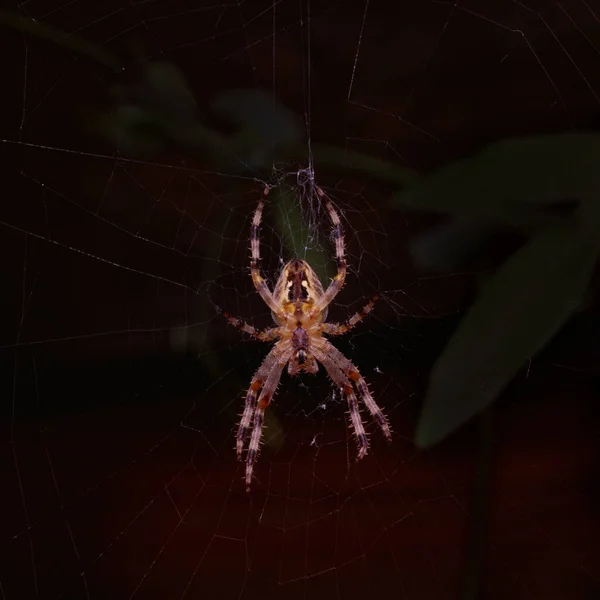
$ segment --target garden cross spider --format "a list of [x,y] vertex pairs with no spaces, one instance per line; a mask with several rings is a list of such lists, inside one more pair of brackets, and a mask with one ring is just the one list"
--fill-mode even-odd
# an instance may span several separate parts
[[[246,439],[250,433],[245,472],[246,491],[249,491],[262,433],[265,410],[273,397],[286,363],[290,375],[294,376],[301,372],[316,373],[320,362],[334,383],[346,397],[349,408],[350,422],[358,444],[358,460],[366,455],[368,448],[368,441],[359,409],[357,395],[377,422],[385,437],[391,441],[391,430],[387,419],[371,395],[365,381],[355,366],[322,335],[332,336],[346,333],[364,318],[374,307],[377,295],[359,312],[342,324],[325,322],[329,305],[343,286],[347,268],[343,233],[339,216],[327,196],[317,187],[317,195],[323,199],[332,224],[338,270],[329,287],[325,290],[314,271],[306,261],[299,259],[290,260],[282,269],[272,293],[259,271],[260,249],[259,232],[265,198],[260,199],[254,214],[251,227],[251,275],[255,288],[271,311],[276,326],[260,332],[240,319],[224,313],[229,323],[259,340],[267,342],[277,341],[252,378],[236,437],[237,456],[240,460]],[[265,197],[269,192],[268,185],[263,192]]]

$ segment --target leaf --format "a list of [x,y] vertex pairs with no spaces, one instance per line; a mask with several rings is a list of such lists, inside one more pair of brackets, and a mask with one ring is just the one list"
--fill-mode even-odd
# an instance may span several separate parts
[[399,187],[403,187],[419,181],[419,176],[415,171],[381,159],[377,157],[364,154],[343,148],[318,144],[313,144],[312,153],[316,163],[340,166],[346,169],[362,172],[379,180],[389,182]]
[[69,32],[64,31],[42,22],[21,15],[12,11],[0,9],[0,25],[5,25],[18,31],[58,45],[79,55],[84,56],[115,71],[121,70],[123,66],[117,57],[106,51],[104,47],[92,43]]
[[211,106],[215,114],[238,126],[238,132],[235,137],[235,150],[237,155],[252,168],[266,168],[271,166],[274,159],[282,149],[298,142],[302,139],[303,131],[299,118],[289,109],[264,91],[253,89],[234,89],[220,94],[213,99]]
[[429,447],[442,439],[495,400],[529,358],[533,356],[551,339],[578,308],[586,291],[599,251],[598,237],[591,228],[577,227],[571,222],[542,231],[508,259],[490,279],[454,334],[432,371],[428,390],[416,434],[416,444],[421,447]]
[[472,157],[453,163],[417,180],[411,185],[394,196],[395,204],[406,208],[456,214],[466,216],[489,217],[517,225],[538,218],[545,204],[561,199],[597,198],[600,187],[600,135],[588,133],[578,133],[507,139],[493,144]]
[[147,111],[140,107],[133,105],[122,105],[111,113],[99,117],[93,127],[105,137],[113,142],[124,155],[152,155],[157,154],[163,149],[165,137]]
[[159,61],[146,64],[141,74],[140,84],[138,88],[138,101],[167,120],[182,126],[188,126],[194,123],[198,118],[195,100],[181,70],[173,64],[167,61]]
[[163,148],[166,142],[174,141],[182,144],[188,143],[190,138],[204,141],[202,127],[198,117],[195,101],[181,71],[174,65],[166,61],[145,63],[141,69],[130,74],[125,82],[112,88],[112,92],[117,102],[113,110],[99,117],[96,129],[118,146],[124,154],[149,155],[155,154]]
[[232,144],[237,155],[253,168],[266,168],[271,166],[274,159],[285,160],[294,159],[319,164],[337,165],[346,169],[360,171],[373,176],[383,181],[388,181],[398,186],[405,186],[419,177],[414,171],[379,158],[350,150],[316,143],[308,146],[304,138],[304,128],[298,116],[271,95],[259,90],[251,89],[233,89],[218,95],[211,103],[213,111],[222,118],[226,119],[239,127]]
[[492,235],[505,229],[501,227],[497,223],[483,217],[455,217],[451,220],[435,226],[429,230],[412,238],[410,242],[410,253],[412,257],[414,266],[418,269],[429,269],[441,272],[452,272],[468,256],[484,248]]

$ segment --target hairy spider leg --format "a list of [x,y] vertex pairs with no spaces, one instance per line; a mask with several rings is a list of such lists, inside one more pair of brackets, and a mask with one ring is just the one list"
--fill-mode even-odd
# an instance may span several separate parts
[[340,219],[330,200],[318,186],[316,189],[319,197],[323,198],[333,226],[332,230],[332,234],[335,240],[335,255],[338,266],[337,272],[330,284],[321,297],[316,301],[309,314],[309,318],[314,318],[330,304],[343,286],[345,280],[347,269],[347,264],[345,256],[345,250],[344,237]]
[[362,401],[374,419],[375,419],[387,440],[391,441],[391,429],[387,418],[372,396],[365,381],[354,364],[348,359],[334,346],[328,341],[323,338],[322,351],[329,357],[354,384]]
[[258,394],[265,382],[271,369],[277,364],[279,356],[282,352],[281,343],[276,343],[267,355],[255,373],[252,379],[247,393],[244,410],[241,417],[236,436],[236,452],[239,459],[241,458],[244,442],[250,429],[250,427],[257,403]]
[[[273,296],[260,272],[259,266],[260,256],[260,227],[264,205],[264,199],[261,198],[256,209],[252,220],[251,231],[251,243],[250,247],[251,253],[251,274],[253,283],[257,291],[267,306],[284,321],[292,318],[292,315],[284,312],[278,304]],[[265,188],[265,197],[268,192],[268,188]]]
[[274,341],[280,334],[280,327],[275,327],[262,330],[258,330],[254,327],[238,317],[234,317],[226,312],[222,312],[223,315],[231,325],[244,332],[261,341],[267,342]]
[[344,334],[353,328],[369,314],[373,309],[377,300],[379,299],[379,295],[377,293],[360,311],[356,313],[345,322],[340,324],[336,323],[322,323],[322,332],[334,336]]
[[313,349],[315,356],[324,367],[332,381],[341,391],[346,398],[349,409],[350,421],[358,446],[358,451],[357,460],[362,459],[368,451],[369,443],[360,412],[357,399],[350,381],[332,358],[325,352],[318,349]]
[[[279,342],[267,357],[257,372],[251,384],[246,405],[247,410],[253,412],[247,417],[246,432],[251,424],[252,428],[247,457],[245,475],[246,491],[249,492],[252,479],[254,465],[258,456],[264,421],[264,412],[269,405],[274,395],[280,380],[283,369],[291,357],[293,352],[291,346],[284,342]],[[242,422],[238,434],[238,457],[241,453],[240,444],[240,433],[242,442],[246,434],[241,432]],[[267,374],[263,384],[257,376],[266,372]],[[262,390],[256,402],[256,392],[262,385]],[[245,408],[244,417],[246,412]]]

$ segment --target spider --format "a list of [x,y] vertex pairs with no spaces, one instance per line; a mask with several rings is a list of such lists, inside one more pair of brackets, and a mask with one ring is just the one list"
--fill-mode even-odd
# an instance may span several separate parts
[[387,419],[373,398],[365,381],[354,364],[332,345],[324,335],[335,336],[348,332],[373,310],[378,295],[344,323],[327,323],[326,318],[329,306],[344,284],[347,269],[344,240],[340,219],[330,200],[320,188],[316,188],[317,194],[324,202],[333,226],[332,232],[335,243],[335,254],[338,266],[337,273],[326,291],[309,263],[300,259],[290,260],[283,267],[272,292],[259,271],[260,251],[260,228],[265,199],[269,192],[267,185],[254,213],[251,226],[251,275],[256,290],[270,310],[276,326],[260,331],[239,318],[223,313],[230,324],[262,342],[276,342],[251,380],[236,437],[236,454],[241,461],[246,439],[250,437],[245,464],[246,491],[250,491],[254,465],[257,459],[266,409],[272,400],[285,365],[291,377],[303,372],[316,374],[320,364],[324,367],[333,383],[339,388],[348,401],[350,421],[358,446],[357,461],[366,455],[369,445],[359,409],[358,396],[377,423],[386,439],[391,441],[391,430]]

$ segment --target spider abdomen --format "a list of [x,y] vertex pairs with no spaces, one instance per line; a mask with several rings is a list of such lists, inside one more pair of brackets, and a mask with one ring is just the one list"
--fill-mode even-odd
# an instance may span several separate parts
[[[282,311],[300,317],[309,314],[318,300],[323,295],[323,287],[316,274],[305,260],[295,259],[285,264],[278,278],[273,295]],[[323,322],[328,311],[326,306],[314,321]],[[283,324],[277,313],[273,313],[273,317],[277,324]]]

